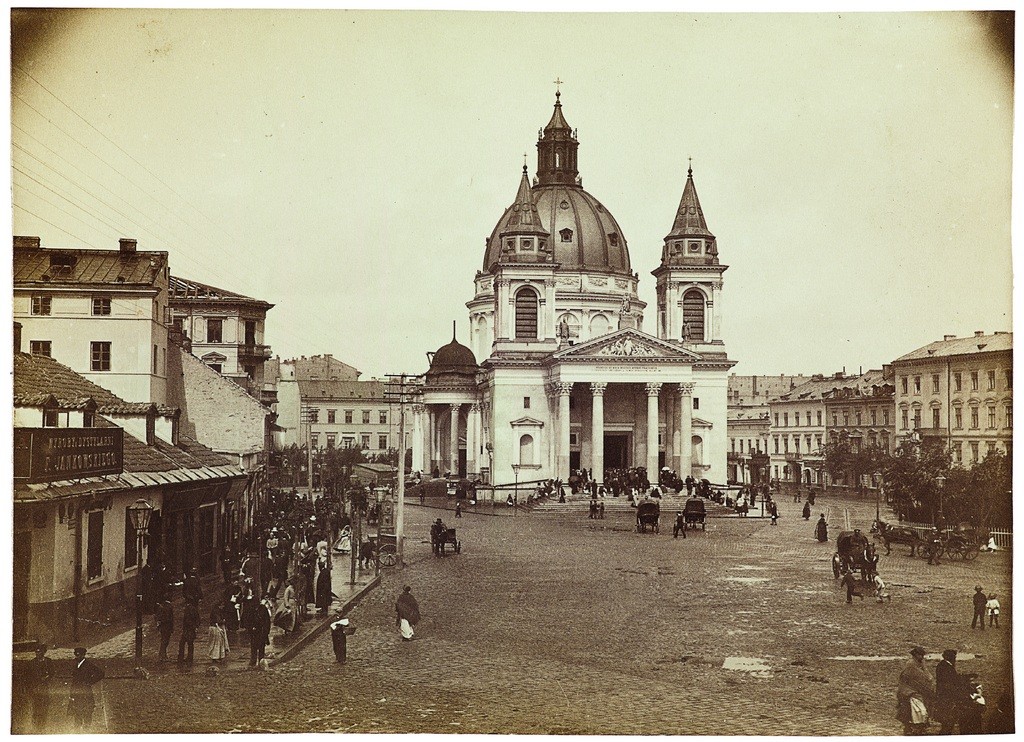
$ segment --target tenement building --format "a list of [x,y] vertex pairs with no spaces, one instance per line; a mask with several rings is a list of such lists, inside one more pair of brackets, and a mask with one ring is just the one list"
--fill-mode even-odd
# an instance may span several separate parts
[[898,435],[903,439],[911,438],[924,444],[935,443],[948,447],[955,463],[968,467],[980,462],[990,453],[999,451],[1012,456],[1013,415],[1012,410],[1012,333],[1002,332],[987,335],[979,331],[970,337],[960,338],[950,335],[904,355],[894,361],[896,421]]
[[43,248],[39,238],[15,236],[13,244],[13,315],[21,324],[29,353],[53,358],[127,401],[164,404],[166,400],[169,307],[168,303],[169,270],[167,252],[138,251],[136,239],[121,238],[118,250]]
[[727,455],[729,482],[743,484],[768,482],[771,477],[768,452],[770,401],[810,379],[805,375],[744,375],[730,374],[728,382],[728,424],[729,451]]
[[496,483],[568,477],[571,470],[586,469],[600,482],[609,468],[642,467],[653,473],[664,465],[678,472],[725,483],[727,376],[731,366],[721,334],[723,274],[716,237],[707,227],[690,169],[676,214],[665,216],[671,227],[663,242],[661,260],[654,270],[657,302],[648,333],[642,329],[646,304],[637,297],[639,275],[633,271],[625,233],[607,207],[584,189],[578,167],[579,140],[564,116],[557,92],[554,110],[537,143],[537,172],[532,184],[525,166],[515,196],[486,240],[482,266],[473,279],[473,296],[469,303],[469,348],[454,339],[434,354],[412,413],[413,469],[484,476]]
[[[896,429],[893,376],[892,367],[888,365],[879,370],[870,370],[857,377],[853,383],[837,389],[835,393],[825,395],[824,403],[825,407],[826,440],[833,443],[846,442],[851,455],[856,456],[864,449],[874,448],[885,454],[893,454],[896,447]],[[860,472],[862,481],[858,482],[855,467],[847,467],[842,474],[830,479],[830,485],[875,487],[880,483],[880,472]]]

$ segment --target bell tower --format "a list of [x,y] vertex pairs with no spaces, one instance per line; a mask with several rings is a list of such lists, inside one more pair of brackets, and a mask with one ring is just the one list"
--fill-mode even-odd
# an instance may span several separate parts
[[533,195],[525,163],[515,201],[507,211],[497,230],[501,248],[498,259],[491,271],[494,276],[495,353],[506,351],[551,351],[557,348],[555,321],[555,287],[554,272],[558,265],[554,260],[550,234],[543,225]]
[[683,193],[671,230],[664,240],[661,262],[658,268],[652,272],[656,279],[657,303],[657,334],[659,338],[680,342],[697,350],[704,346],[722,346],[721,331],[721,297],[724,273],[728,266],[720,264],[715,236],[708,229],[695,188],[692,165],[688,169]]

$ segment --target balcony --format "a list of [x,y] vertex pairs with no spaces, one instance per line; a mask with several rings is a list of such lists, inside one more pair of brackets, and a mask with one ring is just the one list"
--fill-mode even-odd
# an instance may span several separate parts
[[240,362],[251,361],[265,361],[271,358],[271,349],[269,345],[255,344],[243,344],[238,346],[238,356]]

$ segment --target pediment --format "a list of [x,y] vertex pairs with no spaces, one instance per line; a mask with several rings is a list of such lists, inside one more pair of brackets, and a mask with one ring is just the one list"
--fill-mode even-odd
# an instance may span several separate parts
[[215,352],[211,352],[202,356],[201,360],[206,363],[222,363],[226,361],[227,357],[219,353]]
[[701,359],[700,355],[676,345],[634,329],[622,329],[571,347],[560,350],[553,354],[554,359],[565,361],[575,359],[600,360],[620,360],[624,358],[637,359],[658,359],[682,361],[697,361]]
[[543,427],[545,424],[541,421],[531,417],[525,416],[509,422],[512,427]]

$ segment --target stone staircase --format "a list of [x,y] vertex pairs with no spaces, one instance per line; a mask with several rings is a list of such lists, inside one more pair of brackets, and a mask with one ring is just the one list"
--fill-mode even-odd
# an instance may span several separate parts
[[[590,498],[581,494],[574,496],[567,495],[565,503],[559,503],[557,498],[547,498],[532,507],[532,512],[538,515],[550,516],[569,515],[588,515]],[[622,513],[634,514],[635,510],[630,504],[628,498],[624,496],[617,497],[608,496],[598,500],[605,505],[605,518]],[[685,494],[668,493],[661,498],[661,509],[662,517],[674,518],[675,511],[683,511],[687,498]],[[709,500],[704,500],[707,517],[735,517],[735,510]],[[749,513],[748,517],[752,517],[760,513],[759,509]]]

